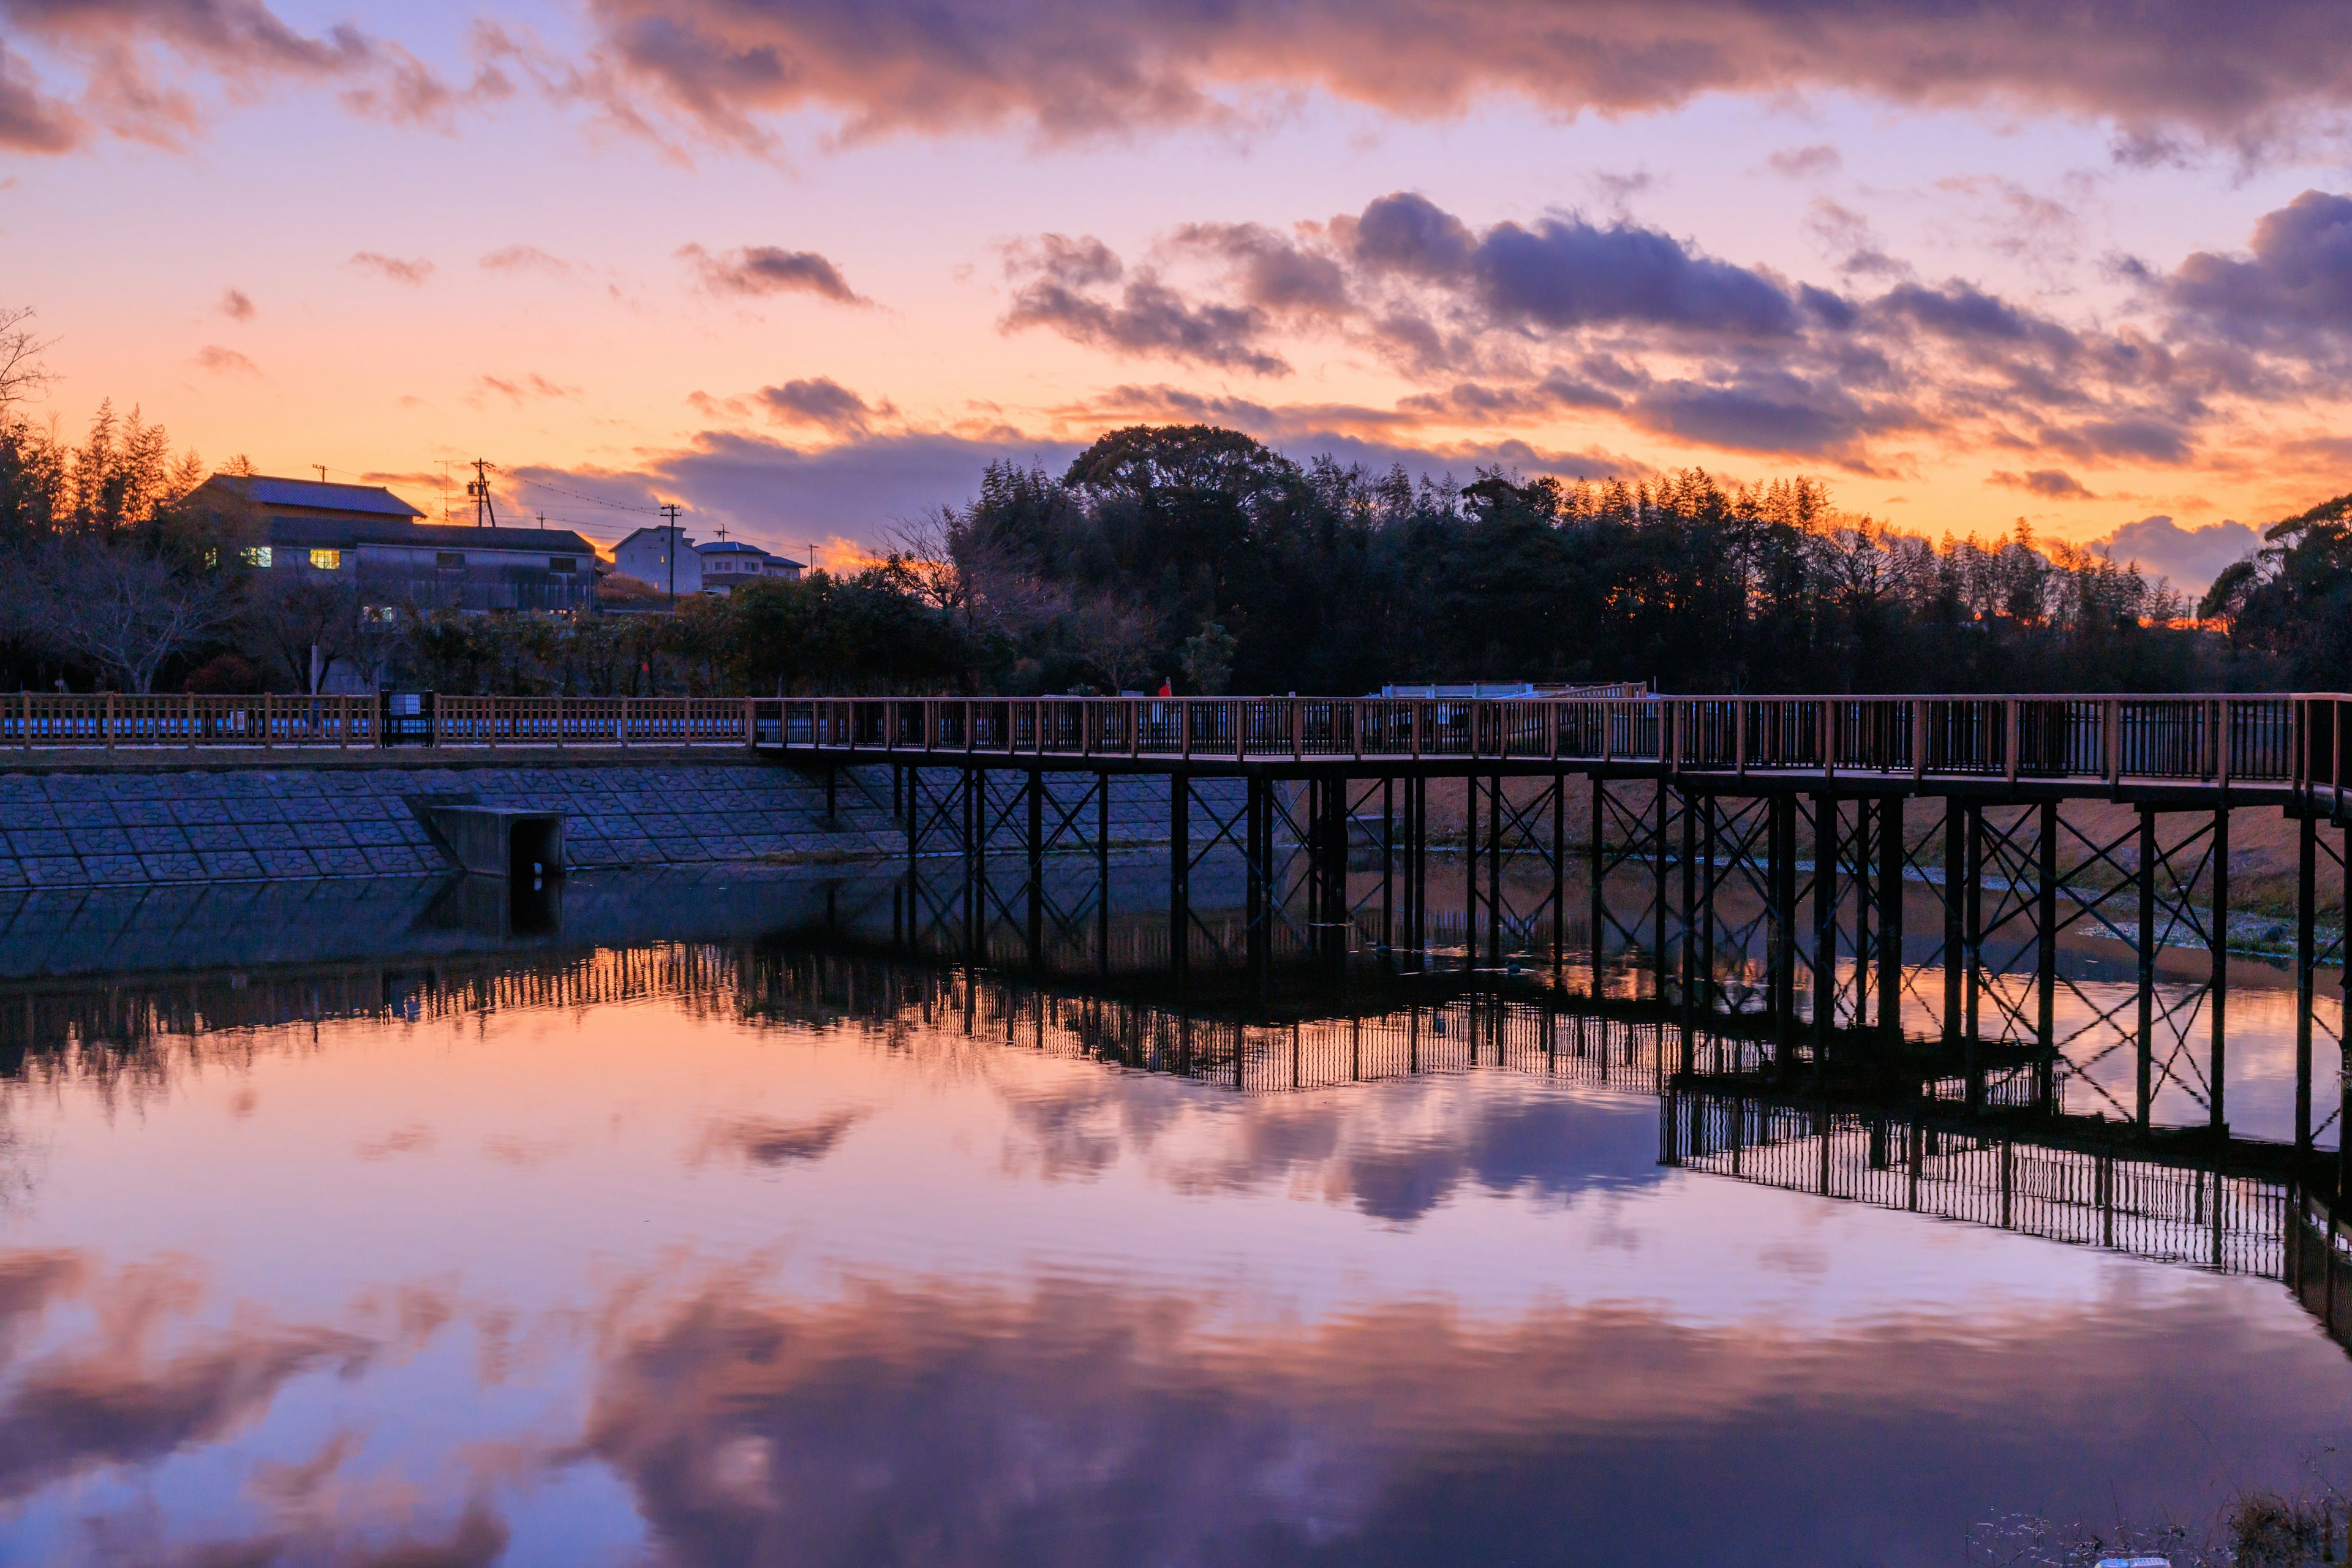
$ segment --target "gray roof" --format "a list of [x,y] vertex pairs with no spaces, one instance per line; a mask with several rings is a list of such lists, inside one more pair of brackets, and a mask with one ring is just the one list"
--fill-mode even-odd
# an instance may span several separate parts
[[788,567],[799,568],[801,563],[747,542],[730,540],[715,542],[689,546],[698,553],[707,556],[719,554],[759,556],[763,562],[773,563]]
[[358,513],[397,518],[422,518],[423,512],[382,487],[329,483],[277,477],[216,475],[207,483],[217,483],[238,491],[255,503],[271,507]]
[[462,524],[415,522],[391,518],[277,516],[263,520],[269,542],[292,548],[354,548],[362,543],[451,550],[491,551],[594,557],[594,545],[571,530],[507,527],[486,528]]

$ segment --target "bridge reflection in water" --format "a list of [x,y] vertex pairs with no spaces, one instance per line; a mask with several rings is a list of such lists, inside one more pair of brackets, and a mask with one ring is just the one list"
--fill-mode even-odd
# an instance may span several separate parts
[[[1968,984],[2010,1000],[1969,1017],[1915,1006],[1885,1024],[1847,1012],[1824,1027],[1750,1000],[1768,955],[1725,917],[1704,972],[1639,941],[1654,908],[1631,919],[1614,884],[1595,924],[1569,926],[1568,945],[1486,966],[1430,942],[1409,955],[1381,948],[1357,908],[1334,969],[1331,946],[1276,885],[1266,890],[1293,934],[1265,963],[1246,952],[1252,909],[1215,906],[1223,884],[1213,865],[1193,879],[1205,906],[1184,911],[1195,963],[1171,966],[1167,914],[1120,907],[1120,879],[1091,882],[1085,866],[1065,868],[1033,885],[1051,916],[984,889],[996,915],[975,931],[921,917],[940,895],[919,877],[732,876],[731,882],[581,879],[529,911],[420,894],[352,952],[286,964],[142,973],[136,923],[110,948],[107,974],[26,974],[0,984],[0,1065],[38,1078],[73,1052],[85,1071],[152,1073],[163,1042],[307,1019],[425,1017],[668,996],[698,1012],[887,1030],[915,1022],[1020,1049],[1176,1076],[1243,1095],[1289,1094],[1427,1074],[1509,1071],[1657,1100],[1661,1163],[1745,1182],[2210,1269],[2283,1279],[2341,1343],[2352,1348],[2352,1250],[2334,1215],[2337,1154],[2310,1140],[2247,1138],[2205,1118],[2150,1119],[2151,1096],[2120,1104],[2087,1064],[2194,986],[2140,987],[2135,1010],[2078,984],[2090,1023],[2060,1038],[2015,1002],[2052,984],[2051,965],[2007,973],[1975,964]],[[1901,996],[1941,996],[1940,953],[1911,961],[1893,972]],[[165,910],[156,927],[178,941],[187,917]],[[2164,1083],[2174,1065],[2143,1056]]]

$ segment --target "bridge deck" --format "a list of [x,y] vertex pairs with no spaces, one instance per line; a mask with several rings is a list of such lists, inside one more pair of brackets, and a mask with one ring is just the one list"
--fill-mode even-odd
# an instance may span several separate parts
[[2111,798],[2181,804],[2277,804],[2340,818],[2347,783],[2339,765],[2352,698],[2336,693],[2220,697],[2109,695],[1555,699],[760,699],[747,716],[754,746],[833,764],[887,761],[922,765],[1190,773],[1528,774],[1570,771],[1622,777],[1671,777],[1690,789]]

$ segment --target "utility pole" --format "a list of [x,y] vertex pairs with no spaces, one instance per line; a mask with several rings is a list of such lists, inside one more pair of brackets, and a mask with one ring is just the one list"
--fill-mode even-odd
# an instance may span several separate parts
[[668,571],[668,594],[671,610],[675,611],[676,598],[676,571],[678,544],[677,518],[682,509],[676,503],[665,503],[659,510],[666,521],[666,539]]
[[310,465],[314,467],[320,475],[320,481],[322,485],[327,482],[327,468],[325,465]]
[[488,473],[492,466],[478,458],[471,462],[478,477],[467,485],[467,493],[474,500],[478,526],[498,526]]

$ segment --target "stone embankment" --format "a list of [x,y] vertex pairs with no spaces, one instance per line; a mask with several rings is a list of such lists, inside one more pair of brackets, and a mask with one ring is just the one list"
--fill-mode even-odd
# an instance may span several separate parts
[[[135,886],[429,874],[455,868],[418,813],[424,802],[458,802],[564,814],[570,868],[854,859],[904,855],[905,829],[893,814],[891,772],[887,765],[842,770],[829,816],[823,776],[730,749],[519,760],[511,751],[476,758],[398,750],[190,760],[81,753],[0,762],[0,889]],[[1120,776],[1112,780],[1114,842],[1166,840],[1167,780]],[[1092,775],[1047,775],[1050,788],[1074,798],[1092,784]],[[1012,842],[1026,819],[999,825],[998,841]],[[1018,780],[1003,774],[992,786],[1010,795]],[[935,830],[928,848],[946,848],[948,834]]]

